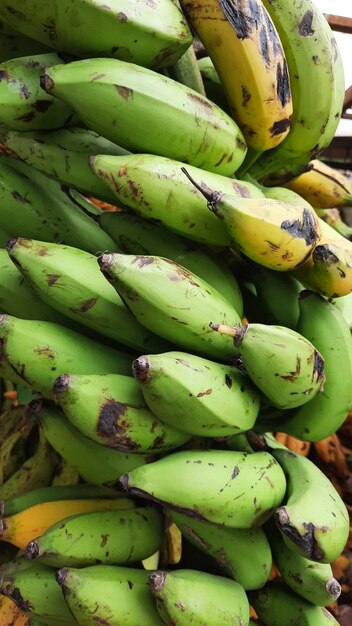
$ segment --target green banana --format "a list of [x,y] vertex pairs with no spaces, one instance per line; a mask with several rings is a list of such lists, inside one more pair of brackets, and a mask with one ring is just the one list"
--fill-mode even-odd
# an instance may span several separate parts
[[28,55],[36,55],[45,53],[50,51],[49,47],[15,30],[3,21],[0,21],[0,64],[8,60]]
[[0,484],[2,484],[8,480],[23,464],[27,460],[26,449],[27,440],[30,436],[34,425],[34,418],[30,419],[27,419],[25,423],[14,432],[3,440],[0,449]]
[[205,89],[206,95],[211,101],[215,103],[228,114],[231,115],[231,111],[220,79],[210,58],[211,57],[204,57],[199,59],[198,63]]
[[241,434],[234,435],[230,437],[226,438],[226,445],[230,450],[246,452],[247,453],[253,453],[254,451],[248,440],[247,433],[239,433]]
[[190,435],[183,433],[177,428],[173,428],[159,420],[148,408],[144,400],[142,391],[137,383],[132,377],[106,374],[107,375],[84,376],[64,375],[57,378],[54,384],[54,391],[55,401],[59,404],[72,425],[78,429],[83,435],[96,442],[108,447],[127,453],[162,453],[178,447],[190,439]]
[[[319,394],[308,404],[295,411],[289,412],[278,418],[272,428],[285,432],[303,440],[318,441],[327,437],[336,432],[345,420],[352,405],[352,340],[350,330],[340,310],[322,297],[312,292],[305,291],[301,293],[299,302],[300,310],[300,317],[297,330],[310,341],[312,341],[324,358],[324,367],[326,375],[323,392]],[[343,372],[340,368],[343,363]]]
[[333,303],[341,312],[350,329],[352,329],[352,293],[345,296],[340,297],[333,301]]
[[232,119],[204,96],[160,74],[133,64],[113,59],[90,59],[67,64],[62,72],[59,65],[47,69],[41,79],[41,85],[49,94],[65,101],[76,113],[87,127],[132,152],[146,152],[189,162],[204,169],[228,176],[233,175],[242,163],[246,153],[246,145],[241,131]]
[[180,530],[185,538],[200,550],[214,558],[224,573],[235,580],[246,590],[261,588],[267,582],[272,566],[272,557],[270,547],[262,528],[238,529],[222,527],[200,521],[192,517],[188,517],[174,511],[168,511],[168,515]]
[[224,326],[212,323],[211,327],[216,331],[233,337],[235,346],[242,357],[247,374],[262,392],[270,401],[274,407],[286,409],[300,406],[307,403],[317,394],[322,392],[325,380],[324,359],[312,343],[305,338],[302,334],[282,326],[269,326],[255,323],[237,327]]
[[299,309],[298,298],[302,287],[299,282],[288,273],[285,274],[255,265],[249,269],[249,274],[247,275],[255,286],[258,302],[258,310],[255,311],[260,318],[264,314],[264,319],[260,319],[252,320],[287,327],[293,330],[296,330],[299,318]]
[[4,126],[9,129],[24,131],[38,129],[44,129],[59,128],[75,122],[75,117],[69,105],[53,97],[41,88],[39,82],[40,76],[46,67],[64,63],[64,59],[54,52],[40,55],[26,56],[9,60],[0,64],[0,126]]
[[[287,181],[300,172],[304,171],[309,162],[327,147],[333,138],[340,119],[345,90],[342,60],[332,31],[324,15],[313,0],[295,0],[289,3],[285,0],[262,0],[279,34],[287,60],[291,83],[293,103],[293,113],[290,132],[280,145],[262,156],[249,171],[256,179],[263,179],[265,184],[273,184]],[[317,101],[316,94],[322,92],[322,97]]]
[[205,281],[175,262],[161,257],[114,254],[104,254],[97,260],[104,275],[112,284],[140,323],[163,338],[179,345],[183,348],[197,351],[207,356],[223,360],[231,360],[233,356],[233,346],[230,338],[214,334],[208,325],[213,318],[242,324],[238,313],[222,295]]
[[145,401],[152,412],[168,424],[194,436],[213,437],[222,437],[252,428],[259,413],[259,397],[256,390],[242,373],[228,366],[222,365],[184,352],[168,352],[170,353],[145,355],[134,361],[132,367],[134,376],[141,386]]
[[131,0],[110,0],[108,5],[102,0],[75,0],[74,5],[68,0],[12,0],[0,8],[0,17],[12,27],[52,47],[83,57],[116,57],[139,64],[159,68],[173,63],[191,44],[192,36],[188,26],[179,9],[169,0],[157,0],[136,4]]
[[135,563],[151,556],[160,548],[163,537],[163,520],[161,515],[153,506],[128,510],[114,511],[101,511],[76,515],[70,517],[52,526],[42,535],[28,544],[25,550],[25,557],[30,560],[37,559],[53,567],[79,567],[93,565],[97,563],[107,564],[126,564]]
[[114,240],[122,252],[130,254],[143,254],[161,256],[175,261],[205,280],[219,291],[234,307],[240,316],[243,312],[243,305],[242,296],[238,284],[229,268],[218,255],[212,255],[208,250],[204,250],[187,239],[182,238],[158,225],[127,212],[106,212],[101,214],[99,222],[104,231]]
[[172,65],[167,69],[165,75],[188,87],[194,91],[206,97],[204,86],[195,51],[193,46],[190,46],[184,54]]
[[0,501],[0,517],[8,517],[14,515],[37,504],[47,502],[74,499],[72,500],[95,498],[101,499],[106,498],[116,498],[119,494],[115,491],[105,487],[102,487],[91,484],[82,483],[73,485],[51,485],[47,487],[40,487],[36,489],[32,489],[20,496]]
[[116,246],[113,241],[99,226],[91,217],[87,215],[70,200],[66,196],[58,183],[22,162],[0,155],[0,200],[1,204],[0,227],[8,234],[7,240],[12,237],[25,237],[54,242],[62,242],[94,253],[104,250],[114,250]]
[[65,418],[64,414],[53,406],[43,405],[37,414],[37,418],[47,439],[54,449],[66,460],[76,467],[84,480],[96,485],[110,484],[114,487],[121,475],[149,461],[150,457],[140,454],[125,454],[115,450],[107,448],[85,437]]
[[153,463],[135,469],[120,478],[121,487],[132,493],[165,505],[170,508],[201,521],[207,521],[233,528],[250,528],[264,523],[283,499],[286,488],[284,474],[279,465],[270,454],[263,452],[250,454],[221,450],[186,450],[171,454]]
[[63,459],[61,459],[57,467],[53,478],[51,484],[53,486],[66,486],[77,485],[80,481],[80,477],[77,469],[72,465]]
[[294,205],[276,200],[239,198],[206,188],[192,178],[187,169],[183,167],[182,171],[207,201],[208,208],[223,222],[236,249],[260,265],[279,271],[287,271],[292,270],[303,263],[312,253],[318,241],[320,234],[318,219],[313,209],[302,206]]
[[50,446],[43,433],[39,430],[39,439],[36,450],[31,455],[7,481],[0,486],[0,500],[5,500],[13,497],[20,496],[32,489],[47,486],[51,481],[56,466],[58,461],[58,457],[54,451]]
[[24,320],[8,315],[0,315],[0,324],[1,359],[6,361],[16,376],[7,378],[16,382],[20,376],[23,386],[32,388],[50,398],[54,395],[52,389],[55,380],[58,376],[68,371],[75,373],[94,373],[113,372],[123,374],[128,374],[131,366],[131,357],[117,350],[104,346],[69,329],[50,322],[30,320]]
[[333,577],[333,573],[330,564],[314,563],[306,558],[290,550],[286,545],[280,533],[276,530],[274,526],[269,524],[265,530],[267,534],[275,563],[279,570],[284,582],[296,593],[312,604],[319,606],[326,606],[337,600],[341,593],[341,588],[337,580]]
[[215,576],[201,571],[181,569],[177,571],[169,572],[159,570],[151,573],[149,579],[151,590],[155,598],[159,614],[163,622],[170,626],[176,624],[180,626],[201,626],[205,625],[210,626],[248,626],[249,620],[249,607],[247,598],[243,589],[238,583],[219,576]]
[[297,193],[290,189],[283,187],[265,187],[260,184],[260,189],[261,189],[265,197],[271,199],[290,204],[300,207],[307,208],[310,212],[313,207],[308,201]]
[[146,330],[128,310],[115,290],[104,278],[99,270],[96,257],[82,250],[58,244],[19,238],[7,243],[8,254],[31,288],[44,302],[62,314],[95,331],[135,350],[144,350],[149,347],[152,351],[168,348],[167,344]]
[[263,589],[255,592],[251,592],[249,600],[265,626],[339,626],[338,622],[326,608],[322,607],[314,606],[293,592],[284,584],[270,582]]
[[287,481],[286,504],[277,509],[274,516],[276,525],[282,534],[287,547],[308,559],[324,563],[330,563],[338,557],[344,549],[349,533],[349,517],[345,504],[330,481],[315,464],[305,457],[286,449],[273,448],[269,445],[270,452],[279,464],[285,473]]
[[95,626],[106,623],[110,626],[135,626],[139,625],[148,626],[162,626],[148,583],[148,572],[126,567],[99,565],[81,569],[67,568],[60,569],[57,573],[57,581],[61,587],[67,604],[72,614],[81,626]]
[[[223,246],[229,245],[231,240],[223,223],[206,208],[203,198],[195,191],[194,187],[180,169],[185,165],[178,161],[148,154],[136,154],[123,157],[115,157],[107,155],[98,155],[90,159],[90,166],[95,175],[103,179],[116,196],[117,200],[130,208],[142,217],[152,220],[179,234],[196,241],[210,245]],[[230,195],[257,198],[263,198],[262,192],[252,183],[239,181],[193,167],[187,165],[187,171],[205,187],[217,188]]]
[[86,195],[95,197],[111,203],[115,202],[116,198],[106,185],[93,174],[88,164],[89,157],[93,155],[102,154],[121,156],[128,154],[125,150],[93,132],[79,127],[63,128],[58,130],[25,132],[8,131],[1,142],[18,157],[31,166],[64,185],[78,190]]
[[41,563],[32,563],[22,557],[17,560],[4,564],[0,568],[0,593],[12,599],[15,603],[24,613],[28,613],[36,619],[48,621],[50,623],[55,623],[59,626],[69,624],[75,625],[76,623],[69,610],[65,602],[59,587],[56,582],[55,577],[55,570]]

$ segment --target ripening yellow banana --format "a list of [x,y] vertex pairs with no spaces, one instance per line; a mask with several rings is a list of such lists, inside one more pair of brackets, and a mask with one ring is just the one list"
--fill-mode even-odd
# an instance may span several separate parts
[[298,193],[310,203],[314,208],[332,208],[342,206],[352,206],[352,185],[346,177],[336,170],[318,160],[312,160],[307,167],[307,171],[289,181],[284,186]]
[[292,112],[292,103],[290,82],[286,60],[279,36],[269,14],[260,0],[182,0],[182,6],[191,24],[202,42],[205,46],[223,85],[234,118],[241,128],[248,145],[256,152],[262,152],[278,145],[289,132]]
[[1,626],[29,626],[29,617],[22,612],[17,605],[13,602],[11,598],[1,595],[0,598],[0,622]]

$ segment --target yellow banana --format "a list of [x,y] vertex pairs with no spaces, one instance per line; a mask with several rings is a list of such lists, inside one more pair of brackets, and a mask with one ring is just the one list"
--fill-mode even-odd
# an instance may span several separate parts
[[248,145],[255,151],[262,152],[278,145],[289,132],[292,109],[290,82],[285,55],[276,29],[267,11],[260,0],[182,0],[182,6],[191,24],[207,50],[223,85],[234,118],[240,126]]
[[346,177],[336,170],[322,162],[318,160],[312,160],[307,167],[307,171],[289,181],[284,186],[298,193],[310,203],[314,208],[331,208],[341,206],[352,206],[352,185]]
[[13,601],[9,598],[5,596],[0,596],[0,622],[1,626],[29,626],[30,623],[28,615],[25,615]]
[[87,512],[104,511],[133,508],[134,504],[132,500],[124,497],[114,499],[87,499],[54,501],[50,502],[44,502],[33,506],[7,518],[3,518],[0,524],[0,540],[11,543],[20,548],[24,549],[28,543],[42,534],[53,525],[62,520],[73,515]]

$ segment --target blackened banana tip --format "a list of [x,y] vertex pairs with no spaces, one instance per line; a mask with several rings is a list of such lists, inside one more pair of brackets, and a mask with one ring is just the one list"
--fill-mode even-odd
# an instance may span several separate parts
[[151,590],[153,593],[157,593],[164,587],[166,579],[167,573],[164,571],[159,571],[152,572],[149,577],[149,581]]
[[0,325],[4,323],[5,323],[6,320],[8,316],[5,314],[0,314]]
[[102,254],[102,255],[98,257],[98,263],[100,268],[103,273],[105,273],[109,274],[109,270],[113,264],[115,259],[115,254],[111,253],[106,253],[108,254]]
[[68,388],[70,384],[70,378],[71,378],[69,374],[65,374],[60,376],[55,380],[53,387],[54,394],[59,394],[65,392]]
[[24,553],[25,558],[29,560],[33,560],[37,558],[38,558],[40,552],[38,543],[36,540],[32,540],[26,547]]
[[10,253],[15,246],[20,240],[19,238],[15,238],[8,240],[5,245],[6,250]]
[[88,157],[88,166],[92,169],[94,165],[95,159],[96,161],[96,156],[94,155]]
[[56,573],[56,580],[57,582],[61,587],[62,588],[64,595],[67,588],[66,587],[66,580],[69,572],[68,568],[60,568]]
[[45,91],[48,93],[54,88],[54,82],[52,78],[47,74],[47,70],[45,70],[45,73],[40,76],[40,87]]
[[119,477],[118,484],[123,490],[128,491],[130,488],[129,474],[127,473]]
[[215,331],[218,332],[219,328],[220,325],[212,322],[210,322],[209,325],[210,328]]
[[290,522],[289,516],[287,512],[286,507],[280,507],[275,511],[274,515],[274,519],[276,524],[279,528],[288,525]]
[[144,355],[133,361],[132,366],[132,371],[133,375],[138,382],[145,384],[149,382],[151,378],[151,367],[150,362],[148,356]]
[[341,594],[341,587],[339,583],[335,578],[331,578],[326,584],[326,590],[333,600],[337,600]]

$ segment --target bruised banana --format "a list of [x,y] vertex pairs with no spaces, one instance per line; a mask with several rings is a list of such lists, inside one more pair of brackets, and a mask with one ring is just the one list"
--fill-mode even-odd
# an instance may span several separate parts
[[110,0],[109,5],[102,0],[75,0],[74,7],[69,0],[12,0],[0,9],[0,17],[11,26],[29,36],[52,47],[86,58],[90,56],[115,57],[142,65],[159,68],[169,65],[187,49],[193,40],[190,30],[177,6],[170,0],[153,0],[153,3],[140,3],[136,6],[133,0]]
[[59,404],[72,425],[78,429],[82,434],[92,440],[105,446],[113,448],[121,452],[134,453],[162,453],[178,447],[187,441],[192,436],[182,432],[178,429],[162,422],[163,414],[156,416],[147,408],[140,386],[132,377],[115,375],[76,376],[66,374],[57,378],[54,384],[54,391],[55,401]]
[[233,528],[250,528],[264,523],[283,499],[286,488],[286,482],[280,466],[269,453],[263,452],[250,454],[221,450],[186,450],[171,454],[153,463],[135,469],[120,478],[120,485],[129,492],[164,505],[172,509],[201,521],[207,521]]
[[199,247],[187,239],[182,238],[158,225],[127,212],[103,212],[99,218],[99,222],[104,231],[116,242],[122,252],[130,254],[145,254],[165,257],[183,265],[185,268],[201,277],[218,290],[234,307],[239,315],[243,315],[243,307],[242,296],[238,284],[228,266],[217,256]]
[[290,550],[286,545],[278,530],[272,525],[269,524],[265,530],[268,537],[274,560],[284,582],[296,593],[312,604],[319,606],[326,606],[337,600],[341,593],[341,588],[338,582],[333,576],[332,567],[328,564],[314,562]]
[[87,127],[132,152],[146,152],[180,160],[226,176],[232,176],[243,162],[247,150],[241,130],[230,117],[204,96],[160,74],[133,64],[107,58],[76,61],[67,65],[62,72],[59,65],[47,69],[41,80],[41,85],[49,94],[65,101],[77,114]]
[[180,569],[181,570],[169,572],[158,570],[151,573],[149,579],[151,591],[156,601],[156,605],[160,616],[164,624],[170,625],[187,626],[191,624],[195,626],[216,626],[220,624],[224,626],[248,626],[249,620],[249,607],[248,600],[243,588],[236,582],[220,576],[215,576],[201,571]]
[[0,63],[2,63],[9,60],[27,55],[37,55],[49,52],[50,48],[44,44],[21,33],[2,21],[0,21]]
[[[205,207],[203,198],[196,192],[194,187],[180,169],[186,164],[168,158],[147,154],[135,154],[122,157],[100,155],[90,158],[90,166],[95,175],[103,179],[119,201],[142,217],[152,220],[179,234],[196,241],[210,245],[223,246],[229,245],[231,240],[223,223]],[[227,194],[242,197],[263,198],[263,192],[252,183],[237,180],[209,172],[187,165],[187,171],[205,188],[216,188]]]
[[210,57],[202,57],[198,62],[205,89],[206,96],[213,102],[215,103],[227,113],[231,115],[230,107],[226,98],[223,86]]
[[292,270],[303,263],[312,253],[319,239],[320,233],[318,219],[314,211],[306,206],[298,206],[276,200],[239,198],[206,188],[193,179],[186,168],[181,169],[207,201],[208,208],[223,222],[235,247],[246,256],[260,265],[279,271],[287,271]]
[[128,154],[125,150],[93,132],[79,127],[74,127],[48,131],[18,132],[9,130],[2,141],[5,146],[26,163],[52,178],[69,187],[74,188],[88,196],[92,196],[111,203],[115,201],[115,196],[104,183],[94,176],[89,167],[88,160],[92,155],[105,154],[120,156]]
[[25,552],[26,558],[31,560],[36,559],[56,568],[61,567],[82,567],[101,563],[106,565],[135,563],[151,556],[160,548],[163,536],[163,520],[161,515],[153,506],[121,511],[100,511],[87,513],[81,512],[53,525],[38,537],[27,545]]
[[[314,0],[294,0],[288,4],[287,0],[262,0],[279,34],[286,57],[290,77],[293,103],[293,112],[290,132],[281,144],[271,151],[266,153],[255,163],[250,172],[256,179],[261,180],[266,184],[275,184],[285,182],[306,169],[307,164],[328,146],[333,138],[340,119],[345,91],[343,64],[334,35],[324,15]],[[322,92],[322,97],[317,101],[316,94]]]
[[141,386],[145,401],[154,414],[170,425],[194,436],[213,437],[220,437],[247,430],[253,427],[259,411],[259,397],[255,389],[244,375],[236,369],[207,360],[197,356],[181,352],[168,352],[170,353],[145,355],[140,357],[133,362],[133,374]]
[[54,52],[42,55],[26,56],[6,61],[0,65],[0,125],[12,130],[27,131],[27,130],[59,128],[74,123],[74,115],[69,105],[53,97],[40,87],[40,75],[47,67],[63,63],[64,59]]
[[0,622],[2,626],[33,626],[28,620],[28,616],[23,613],[19,608],[11,599],[6,597],[2,595],[0,598]]
[[248,145],[253,150],[262,152],[280,144],[289,132],[292,113],[292,102],[289,76],[286,59],[279,36],[270,16],[260,0],[241,2],[230,2],[226,0],[182,0],[182,5],[189,20],[195,31],[207,50],[213,62],[224,88],[232,114],[242,130]]
[[183,348],[197,351],[207,356],[223,360],[231,360],[233,355],[232,339],[214,334],[209,327],[209,322],[217,316],[229,322],[241,323],[238,313],[219,292],[202,279],[175,262],[165,258],[153,256],[140,256],[116,254],[104,254],[97,260],[104,275],[112,284],[138,321],[151,331]]
[[347,225],[342,219],[339,209],[335,208],[331,208],[329,209],[315,209],[315,211],[320,218],[341,235],[346,238],[350,240],[352,239],[352,227]]
[[39,562],[31,562],[22,557],[14,561],[4,564],[0,568],[0,593],[13,600],[22,611],[40,621],[50,624],[57,624],[57,626],[76,625],[76,622],[72,616],[66,604],[60,589],[55,580],[55,570]]
[[269,582],[263,589],[251,593],[248,599],[265,626],[293,626],[298,623],[301,626],[339,626],[338,622],[329,611],[323,607],[314,606],[309,602],[301,598],[285,585],[275,582]]
[[63,568],[58,571],[56,577],[64,595],[69,610],[78,623],[87,626],[95,626],[100,623],[108,622],[110,626],[135,626],[139,624],[146,626],[162,626],[163,622],[159,618],[154,599],[149,588],[147,571],[126,567],[99,565],[80,569]]
[[92,373],[113,372],[123,374],[129,374],[131,365],[131,357],[119,351],[100,344],[62,326],[49,322],[30,320],[24,320],[8,315],[0,315],[0,340],[2,351],[1,358],[8,364],[15,375],[15,383],[20,378],[24,387],[29,387],[49,398],[53,397],[52,387],[55,380],[58,376],[68,371],[75,373]]
[[235,580],[247,590],[260,588],[267,582],[272,566],[272,557],[270,547],[262,528],[241,529],[227,528],[203,522],[174,511],[167,511],[171,519],[181,531],[183,536],[197,548],[215,559],[217,564],[227,575]]
[[271,326],[259,324],[250,324],[238,327],[228,327],[216,324],[210,326],[216,331],[233,337],[235,346],[243,358],[245,370],[250,378],[275,407],[285,409],[302,406],[313,399],[315,395],[322,392],[325,380],[324,359],[313,344],[302,335],[297,332],[282,326]]
[[318,217],[321,234],[316,246],[310,258],[294,272],[296,277],[306,286],[327,297],[340,297],[349,294],[352,290],[352,242],[348,240],[330,226]]
[[155,351],[169,346],[161,340],[144,329],[128,310],[115,290],[104,278],[99,270],[95,256],[76,248],[34,240],[18,238],[7,243],[8,254],[31,288],[44,302],[62,314],[95,331],[135,350],[150,348]]
[[36,416],[47,439],[54,449],[66,460],[76,467],[83,479],[95,485],[111,484],[115,485],[121,475],[149,461],[150,457],[140,454],[127,454],[105,447],[83,436],[67,419],[63,413],[53,406],[43,405]]
[[352,206],[352,188],[351,184],[347,178],[337,170],[318,160],[312,160],[307,167],[307,171],[287,182],[284,186],[296,192],[303,197],[315,208],[327,208],[345,206]]

